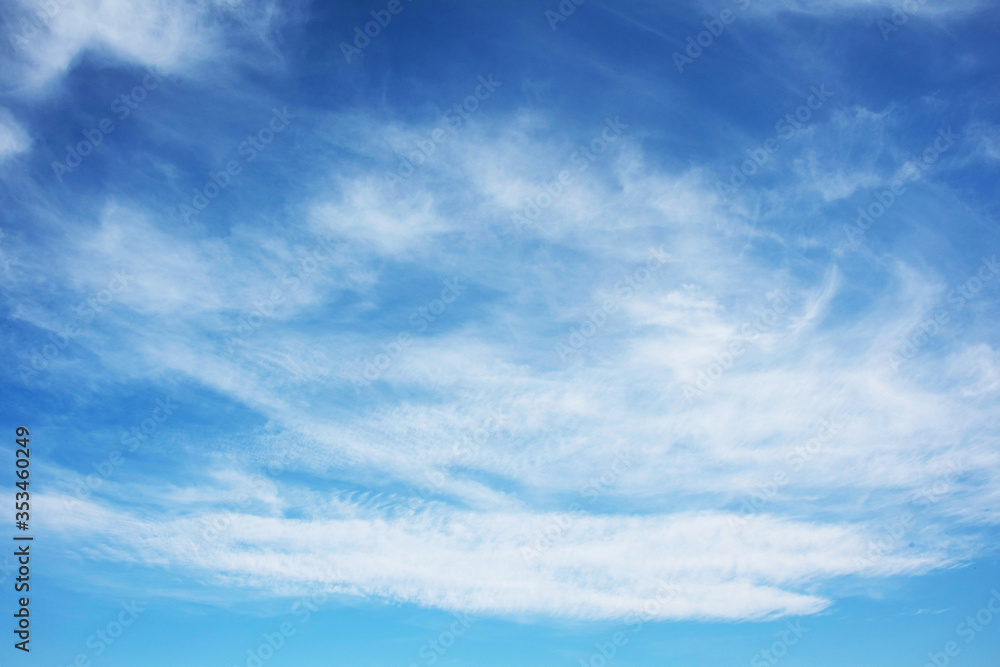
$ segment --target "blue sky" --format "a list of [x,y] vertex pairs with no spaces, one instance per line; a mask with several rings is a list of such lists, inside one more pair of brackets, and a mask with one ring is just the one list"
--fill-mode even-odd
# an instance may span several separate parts
[[[749,0],[696,2],[352,2],[52,0],[40,14],[32,3],[3,2],[0,109],[0,262],[5,460],[12,465],[15,426],[32,429],[33,628],[31,657],[4,646],[3,664],[298,666],[355,665],[995,665],[1000,649],[1000,563],[995,547],[1000,506],[997,178],[1000,174],[1000,14],[990,1]],[[0,559],[4,610],[15,604],[9,562]]]

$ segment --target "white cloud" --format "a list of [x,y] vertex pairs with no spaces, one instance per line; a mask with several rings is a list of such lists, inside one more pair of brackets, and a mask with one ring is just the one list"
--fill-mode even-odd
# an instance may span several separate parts
[[0,107],[0,161],[24,151],[30,146],[30,140],[25,132],[16,121],[11,113],[8,109]]
[[830,601],[807,591],[817,579],[859,573],[880,575],[917,572],[947,563],[941,553],[882,553],[874,571],[863,566],[872,535],[855,528],[785,520],[764,516],[740,532],[731,529],[732,516],[710,513],[651,516],[575,516],[569,512],[534,513],[518,512],[492,513],[459,511],[432,504],[419,509],[380,513],[350,505],[314,504],[308,518],[292,519],[227,512],[168,518],[144,519],[88,502],[78,502],[71,511],[61,510],[67,497],[45,496],[39,499],[49,528],[73,540],[101,534],[105,539],[92,546],[99,558],[189,568],[218,582],[247,584],[283,596],[317,588],[472,613],[512,615],[545,615],[587,618],[622,618],[645,609],[650,600],[661,599],[650,617],[745,619],[787,614],[801,615],[821,611]]
[[56,0],[42,4],[21,0],[11,27],[9,40],[14,47],[14,59],[7,64],[25,90],[40,90],[66,73],[85,54],[171,71],[191,71],[195,65],[217,54],[225,48],[226,34],[222,27],[229,20],[236,21],[261,38],[268,38],[269,29],[280,25],[284,19],[279,3],[269,0],[253,2],[174,0],[159,0],[155,2],[130,2],[126,0]]
[[[952,564],[982,547],[976,539],[956,540],[949,531],[957,516],[969,530],[997,518],[989,509],[1000,459],[991,447],[997,390],[995,352],[971,331],[969,341],[945,331],[948,345],[895,372],[886,356],[897,342],[941,297],[942,279],[886,259],[871,271],[870,296],[833,321],[827,316],[848,285],[847,271],[829,262],[792,257],[782,266],[760,249],[783,239],[756,235],[744,217],[720,209],[711,180],[697,169],[668,174],[644,161],[640,146],[625,142],[519,238],[501,235],[533,183],[544,182],[572,142],[531,139],[518,118],[511,127],[469,127],[452,139],[452,159],[426,165],[391,197],[379,168],[350,172],[331,194],[326,164],[298,175],[318,182],[300,220],[280,220],[282,239],[266,244],[249,228],[196,242],[131,204],[108,211],[86,233],[69,227],[51,279],[91,290],[117,261],[134,266],[136,288],[119,300],[124,310],[95,325],[102,335],[80,340],[116,377],[190,380],[260,413],[270,428],[209,445],[230,465],[227,480],[277,457],[316,484],[283,482],[268,495],[269,514],[235,513],[225,534],[199,555],[183,548],[197,510],[181,514],[166,503],[141,514],[115,508],[110,494],[74,513],[52,511],[49,527],[72,543],[97,532],[108,536],[100,556],[190,566],[226,585],[253,585],[277,592],[319,583],[344,591],[468,611],[610,617],[624,614],[655,594],[655,579],[677,578],[680,591],[661,617],[743,618],[817,612],[831,601],[813,588],[841,576],[911,573]],[[381,354],[380,342],[410,329],[405,308],[383,313],[384,299],[411,300],[414,309],[435,296],[410,288],[386,294],[382,266],[391,261],[417,263],[426,273],[461,274],[473,287],[450,308],[454,319],[421,333],[359,400],[349,379],[359,359]],[[274,286],[294,248],[309,232],[332,236],[345,247],[315,290],[305,290],[228,356],[219,353],[219,337],[233,317]],[[528,564],[519,550],[587,480],[600,477],[619,448],[634,452],[635,464],[602,498],[614,511],[590,511],[567,530],[563,539]],[[953,488],[921,516],[928,526],[912,551],[882,553],[875,568],[858,565],[882,522],[939,479],[950,454],[962,455]],[[748,532],[729,529],[726,513],[776,475],[834,412],[850,415],[817,455],[791,473]],[[675,258],[626,298],[566,364],[554,347],[614,293],[614,286],[660,244]],[[346,480],[373,493],[398,493],[395,507],[343,502],[334,480]],[[735,341],[746,349],[692,401],[684,393]],[[413,512],[401,510],[431,473],[442,480]],[[336,327],[309,328],[292,321],[292,314],[328,317],[334,305]],[[774,197],[822,199],[795,184]],[[786,310],[762,315],[779,291],[789,296]],[[508,417],[477,437],[497,404]],[[453,446],[474,438],[476,456],[464,456]],[[337,290],[350,291],[360,303],[336,303]],[[373,141],[363,157],[379,156],[384,148]],[[169,491],[170,499],[211,499]],[[823,521],[811,516],[821,497]]]

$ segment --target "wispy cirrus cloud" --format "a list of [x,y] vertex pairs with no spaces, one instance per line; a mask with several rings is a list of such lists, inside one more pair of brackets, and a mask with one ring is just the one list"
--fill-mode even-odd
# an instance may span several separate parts
[[[855,567],[888,509],[935,480],[946,454],[964,453],[961,491],[934,508],[935,521],[972,506],[989,507],[989,484],[1000,464],[987,443],[996,423],[989,406],[990,386],[956,372],[965,344],[929,355],[942,371],[931,377],[894,372],[887,359],[898,334],[933,306],[936,282],[900,264],[887,268],[877,297],[844,314],[845,274],[830,259],[823,272],[801,278],[744,253],[748,223],[718,204],[711,182],[696,171],[672,175],[647,166],[638,145],[593,174],[590,188],[554,203],[545,220],[523,232],[546,245],[559,273],[509,253],[502,228],[520,198],[496,198],[526,180],[492,160],[498,154],[523,163],[551,149],[532,141],[474,127],[454,145],[466,168],[428,166],[406,194],[388,202],[375,194],[383,181],[363,174],[302,206],[313,214],[299,228],[355,249],[332,261],[329,270],[228,357],[219,358],[217,327],[270,288],[295,250],[279,244],[251,251],[257,237],[248,229],[225,240],[192,242],[131,208],[110,209],[65,266],[64,281],[85,286],[93,266],[130,258],[137,277],[104,335],[84,343],[111,368],[126,363],[197,384],[264,415],[281,436],[255,436],[255,446],[222,447],[234,474],[279,458],[287,469],[316,476],[318,486],[279,479],[277,496],[314,500],[262,515],[240,511],[209,556],[193,557],[182,546],[188,523],[212,519],[212,512],[191,504],[164,504],[165,525],[118,508],[112,494],[92,501],[83,520],[60,514],[51,525],[68,540],[112,526],[102,558],[176,562],[223,581],[276,590],[313,581],[337,590],[468,611],[612,617],[634,606],[654,580],[677,577],[689,582],[687,592],[662,610],[664,617],[740,618],[818,612],[830,599],[803,590],[843,575],[913,573],[950,565],[977,548],[958,534],[882,558],[878,569]],[[470,278],[470,292],[439,325],[416,337],[360,403],[349,384],[355,358],[377,354],[378,341],[410,328],[405,315],[383,310],[385,270],[350,268],[361,258],[435,264],[456,244],[477,244],[478,258],[445,263]],[[601,477],[613,444],[622,441],[638,451],[628,482],[608,492],[609,509],[573,520],[562,541],[531,566],[519,562],[519,549],[556,517],[582,480]],[[559,363],[551,342],[604,300],[621,275],[643,262],[643,246],[659,238],[675,257],[630,298],[568,368]],[[856,415],[815,463],[799,470],[748,533],[728,533],[739,499],[780,470],[834,407]],[[715,363],[734,340],[747,348],[696,401],[685,401],[683,387]],[[301,328],[300,321],[328,305],[339,291],[355,300],[336,311],[343,328],[333,332]],[[327,504],[344,476],[371,492],[388,494],[383,504]],[[827,495],[823,520],[799,517],[815,494]],[[482,202],[479,215],[455,217],[454,198]],[[495,405],[506,415],[500,428],[476,440]],[[777,289],[787,295],[783,314],[761,315]],[[350,323],[383,316],[381,339]],[[279,549],[293,549],[301,570],[277,566]],[[428,498],[410,494],[434,476],[440,480]],[[864,509],[848,499],[857,491],[877,500]],[[442,559],[456,566],[446,577],[429,565]],[[315,578],[312,561],[342,575]],[[962,385],[977,393],[973,401],[953,397]],[[456,445],[470,440],[478,445],[471,459]],[[423,569],[409,561],[412,553],[428,553]],[[617,244],[594,243],[594,237],[614,233]],[[358,571],[361,554],[380,567]],[[642,554],[626,571],[621,570],[626,554]],[[484,558],[495,576],[481,577]],[[404,388],[421,400],[398,397]]]

